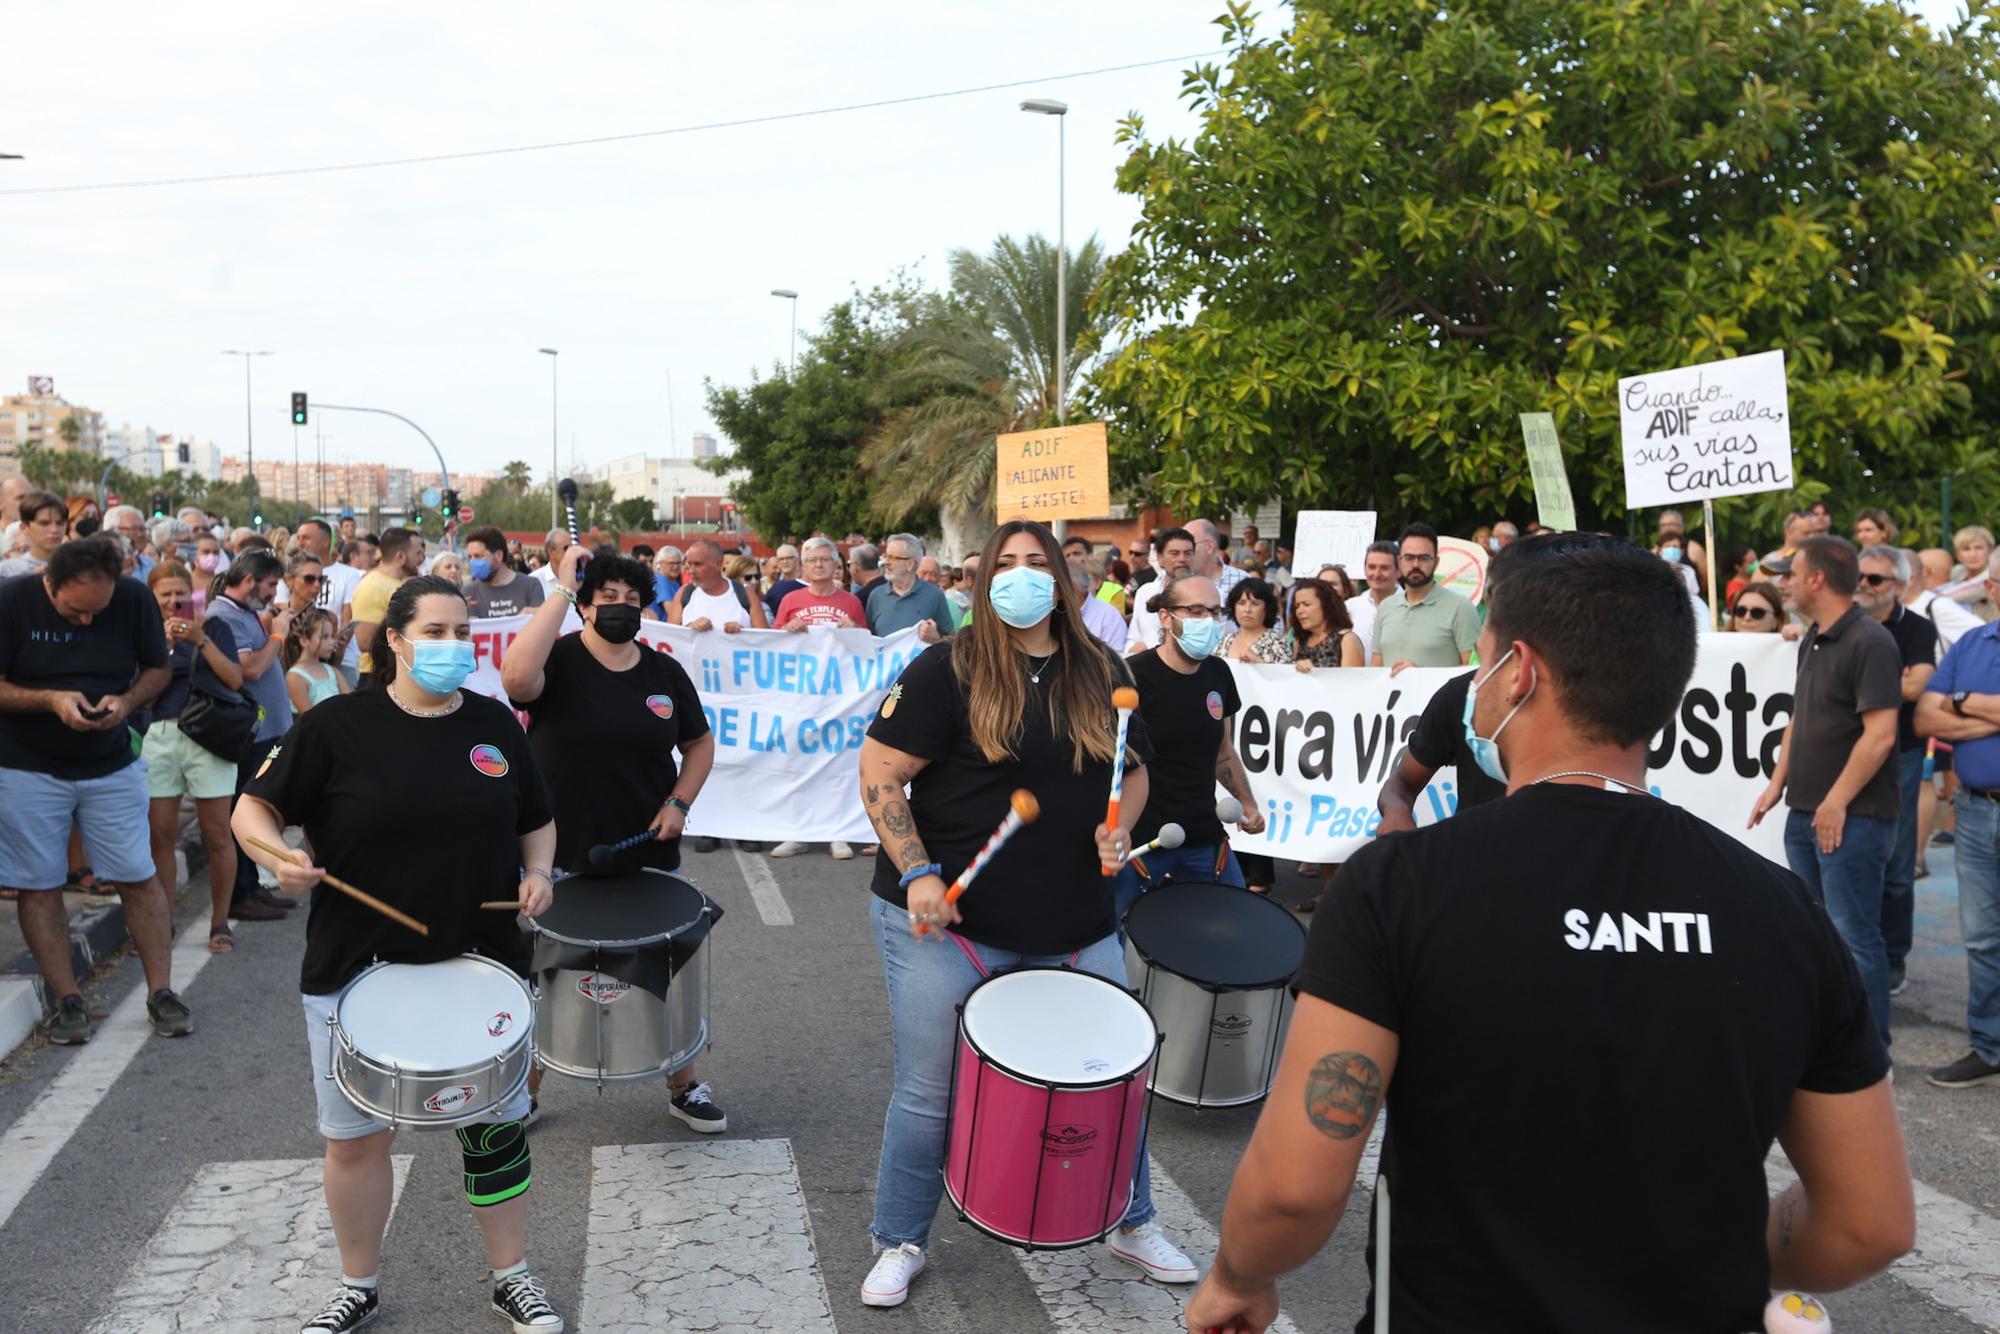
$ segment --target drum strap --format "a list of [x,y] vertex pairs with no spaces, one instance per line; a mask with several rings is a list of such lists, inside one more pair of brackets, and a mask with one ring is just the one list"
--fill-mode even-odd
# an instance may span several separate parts
[[456,1131],[462,1150],[467,1198],[473,1206],[488,1207],[502,1203],[524,1193],[530,1186],[530,1153],[524,1122],[515,1120],[501,1123],[486,1123],[460,1127]]
[[[958,947],[982,978],[993,976],[970,943],[962,936],[954,932],[944,932]],[[1070,956],[1065,966],[1074,968],[1080,956],[1080,949]]]

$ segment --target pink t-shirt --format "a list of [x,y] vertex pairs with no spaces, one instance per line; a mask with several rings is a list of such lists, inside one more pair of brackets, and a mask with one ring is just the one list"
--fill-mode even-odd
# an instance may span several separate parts
[[802,621],[808,625],[839,625],[843,613],[858,626],[866,627],[866,615],[858,599],[844,588],[823,596],[814,593],[809,586],[793,590],[781,600],[773,629],[786,629],[793,621]]

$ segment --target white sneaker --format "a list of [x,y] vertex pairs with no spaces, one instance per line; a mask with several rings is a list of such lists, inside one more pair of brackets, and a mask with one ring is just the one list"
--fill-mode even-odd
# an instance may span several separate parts
[[842,841],[834,841],[830,846],[831,855],[834,860],[848,860],[853,858],[854,854],[853,848],[847,843]]
[[799,856],[808,851],[808,845],[802,842],[793,840],[786,840],[774,847],[769,854],[772,858],[785,858]]
[[1109,1240],[1109,1247],[1116,1256],[1141,1268],[1151,1278],[1162,1283],[1179,1284],[1194,1283],[1199,1277],[1199,1272],[1191,1259],[1167,1240],[1157,1223],[1149,1223],[1136,1229],[1114,1231]]
[[925,1251],[911,1242],[881,1251],[862,1288],[861,1298],[865,1305],[877,1307],[894,1307],[903,1304],[914,1279],[925,1268]]

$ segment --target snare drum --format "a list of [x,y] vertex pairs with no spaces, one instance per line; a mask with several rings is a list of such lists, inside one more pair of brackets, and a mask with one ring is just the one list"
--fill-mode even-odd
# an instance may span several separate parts
[[1128,970],[1141,999],[1165,1034],[1152,1088],[1164,1098],[1194,1107],[1225,1107],[1257,1102],[1269,1093],[1293,1004],[1288,984],[1302,960],[1308,934],[1288,910],[1266,896],[1228,885],[1188,882],[1153,888],[1133,904],[1124,918]]
[[945,1186],[961,1217],[997,1239],[1034,1249],[1073,1247],[1100,1240],[1119,1224],[1131,1202],[1146,1123],[1146,1085],[1160,1037],[1141,1003],[1112,981],[1064,968],[1028,967],[997,974],[978,984],[959,1008],[959,1039],[952,1077]]
[[707,936],[722,910],[683,876],[645,867],[610,875],[571,874],[555,882],[552,907],[530,923],[536,937],[531,972],[537,983],[536,1039],[542,1065],[557,1073],[598,1083],[653,1079],[688,1066],[709,1043],[710,976]]
[[327,1021],[331,1037],[328,1075],[357,1109],[392,1126],[443,1130],[488,1119],[518,1095],[526,1083],[533,1058],[534,1004],[526,984],[508,966],[470,954],[430,964],[377,963],[356,975],[338,995]]

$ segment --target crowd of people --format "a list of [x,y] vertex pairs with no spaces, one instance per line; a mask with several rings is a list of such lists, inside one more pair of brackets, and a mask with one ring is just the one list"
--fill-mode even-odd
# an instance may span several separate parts
[[[1632,849],[1657,849],[1645,907],[1704,914],[1702,931],[1790,941],[1784,966],[1813,998],[1739,1064],[1757,1143],[1780,1133],[1812,1196],[1835,1168],[1816,1155],[1843,1126],[1880,1147],[1896,1132],[1881,1080],[1928,848],[1956,842],[1972,1051],[1929,1077],[1949,1089],[2000,1082],[2000,567],[1989,530],[1969,525],[1946,548],[1905,549],[1888,513],[1863,508],[1841,538],[1824,504],[1788,516],[1775,550],[1722,545],[1711,589],[1703,544],[1670,509],[1648,545],[1496,523],[1471,535],[1492,557],[1482,606],[1439,584],[1440,534],[1422,521],[1366,548],[1358,568],[1295,569],[1288,544],[1214,518],[1159,527],[1112,548],[1017,521],[954,561],[915,535],[816,534],[760,557],[732,536],[586,550],[560,528],[530,549],[486,526],[437,551],[419,530],[316,519],[261,534],[190,507],[169,520],[62,498],[8,478],[0,502],[0,878],[49,988],[53,1042],[87,1042],[92,1026],[69,961],[62,887],[118,893],[143,965],[155,1031],[184,1035],[194,1021],[167,974],[177,847],[188,808],[209,863],[211,951],[233,951],[241,923],[283,919],[330,863],[366,868],[427,836],[379,837],[407,820],[407,763],[362,785],[333,780],[376,756],[487,752],[505,790],[471,783],[462,815],[493,865],[440,861],[434,875],[383,874],[433,911],[470,908],[506,879],[531,917],[591,845],[649,829],[644,864],[669,871],[715,755],[695,685],[671,657],[636,640],[643,618],[707,633],[913,630],[924,645],[867,735],[858,796],[876,830],[873,919],[895,1028],[896,1086],[884,1131],[865,1303],[899,1305],[922,1269],[939,1194],[948,1034],[938,1018],[994,969],[1064,961],[1123,983],[1120,914],[1163,877],[1271,890],[1272,860],[1234,850],[1214,803],[1218,786],[1241,803],[1244,834],[1263,827],[1231,725],[1241,704],[1228,663],[1335,669],[1465,668],[1432,697],[1379,797],[1384,835],[1413,831],[1415,798],[1441,767],[1458,767],[1458,830],[1417,843],[1383,839],[1328,878],[1277,1095],[1251,1145],[1200,1310],[1256,1329],[1271,1282],[1314,1250],[1343,1209],[1359,1140],[1393,1077],[1403,1101],[1384,1171],[1419,1211],[1452,1209],[1454,1164],[1483,1141],[1453,1137],[1465,1096],[1436,1082],[1522,1004],[1543,1024],[1592,1009],[1559,998],[1589,982],[1560,954],[1546,995],[1498,1007],[1412,994],[1394,981],[1518,934],[1497,921],[1429,935],[1455,839],[1485,863],[1559,844],[1576,850],[1537,893],[1593,953],[1619,906],[1591,884],[1629,882]],[[1793,718],[1750,825],[1783,807],[1789,881],[1711,829],[1644,796],[1644,746],[1679,703],[1703,631],[1797,640]],[[318,1089],[345,1284],[308,1330],[348,1330],[374,1314],[389,1129]],[[468,1180],[513,1153],[505,1197],[473,1201],[494,1262],[495,1304],[522,1330],[561,1328],[525,1257],[526,1129],[538,1110],[531,1091],[466,1148]],[[368,958],[519,952],[489,913],[449,925],[418,956],[339,898],[315,892],[302,985],[309,1024]],[[1044,791],[1033,849],[988,867],[984,892],[958,905],[946,891],[1023,785]],[[1156,1221],[1143,1173],[1110,1249],[1160,1282],[1201,1276]],[[465,692],[471,619],[529,616],[505,660],[502,685],[520,714]],[[1828,1287],[1855,1280],[1896,1238],[1879,1228],[1865,1254],[1839,1251],[1833,1207],[1810,1224],[1812,1257],[1773,1270]],[[1112,757],[1111,696],[1136,682],[1141,700],[1127,743],[1122,822],[1096,821]],[[691,1065],[670,1079],[670,1113],[700,1132],[728,1121]],[[1395,1280],[1397,1301],[1450,1309],[1417,1278],[1435,1263],[1421,1239]],[[1727,880],[1757,887],[1729,913],[1697,891]],[[1647,669],[1584,683],[1588,662],[1634,659]],[[1796,1089],[1826,1096],[1800,1129],[1785,1111]],[[1892,1222],[1900,1206],[1889,1170],[1870,1197]],[[1477,812],[1510,792],[1520,818],[1502,825]],[[273,855],[287,825],[306,829],[309,850]],[[1173,822],[1185,842],[1126,860]],[[1399,1051],[1402,1025],[1420,1019],[1425,1039]],[[1327,1180],[1300,1181],[1295,1162],[1327,1166]],[[958,951],[923,943],[949,927]],[[785,838],[768,855],[810,851]]]

